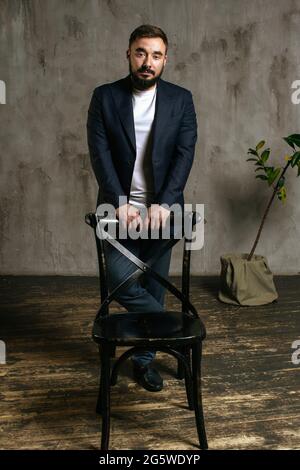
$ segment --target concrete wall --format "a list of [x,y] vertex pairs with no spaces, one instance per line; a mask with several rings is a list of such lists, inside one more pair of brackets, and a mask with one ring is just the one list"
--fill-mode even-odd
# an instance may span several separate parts
[[[250,251],[263,211],[271,192],[264,183],[254,179],[253,167],[246,160],[247,149],[263,137],[273,150],[274,163],[279,163],[288,149],[280,137],[300,131],[300,106],[291,103],[291,83],[300,77],[300,1],[285,0],[108,0],[0,0],[0,22],[1,48],[0,79],[6,82],[6,104],[0,105],[1,120],[0,187],[1,195],[0,236],[0,270],[2,274],[95,274],[97,269],[92,231],[84,224],[84,214],[95,208],[97,186],[90,165],[86,139],[86,116],[92,89],[99,84],[119,79],[129,72],[125,53],[130,32],[142,23],[157,24],[166,31],[170,42],[169,60],[162,78],[190,89],[193,93],[198,117],[199,135],[194,165],[185,192],[186,202],[204,203],[207,222],[205,229],[205,246],[202,252],[193,252],[192,274],[219,273],[219,255],[229,251]],[[257,252],[267,255],[273,271],[277,273],[298,273],[300,269],[299,241],[300,237],[300,180],[293,169],[287,177],[288,197],[285,206],[276,200],[267,221]],[[172,260],[171,273],[178,273],[181,267],[181,252],[177,246]]]

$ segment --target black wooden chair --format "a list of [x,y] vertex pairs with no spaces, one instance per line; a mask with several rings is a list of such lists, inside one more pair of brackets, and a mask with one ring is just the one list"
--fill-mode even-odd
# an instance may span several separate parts
[[[194,225],[199,222],[199,215],[195,212],[189,212],[184,215],[182,222],[185,226],[182,237],[184,241],[182,272],[182,292],[167,280],[154,271],[151,267],[164,251],[177,243],[179,239],[174,237],[166,240],[165,247],[145,262],[135,256],[113,237],[109,237],[106,242],[98,235],[100,230],[106,230],[110,222],[118,225],[117,219],[108,222],[95,213],[88,213],[85,217],[85,222],[94,229],[98,256],[101,304],[94,322],[92,335],[94,341],[98,344],[100,356],[100,384],[96,412],[102,415],[102,425],[101,450],[107,450],[109,445],[110,421],[110,387],[116,384],[119,369],[122,363],[138,351],[151,350],[168,353],[177,359],[177,379],[184,379],[189,409],[195,411],[196,424],[200,448],[204,450],[208,448],[206,436],[202,404],[201,383],[201,369],[202,343],[206,335],[205,327],[195,308],[189,300],[190,262],[191,251],[188,246],[192,239]],[[109,305],[115,298],[117,291],[131,284],[145,274],[152,276],[181,301],[181,311],[143,312],[122,312],[109,314]],[[136,270],[121,283],[109,294],[106,277],[106,267],[103,243],[111,243],[137,266]],[[130,346],[111,367],[111,359],[115,358],[116,346]],[[189,217],[186,225],[185,217]],[[176,226],[173,233],[176,233]]]

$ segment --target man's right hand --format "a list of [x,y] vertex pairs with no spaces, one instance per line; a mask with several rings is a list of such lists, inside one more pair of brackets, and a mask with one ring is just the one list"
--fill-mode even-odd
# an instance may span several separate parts
[[124,230],[134,219],[135,219],[140,216],[140,211],[134,206],[130,204],[125,204],[116,209],[116,216],[119,220],[119,223],[121,223]]

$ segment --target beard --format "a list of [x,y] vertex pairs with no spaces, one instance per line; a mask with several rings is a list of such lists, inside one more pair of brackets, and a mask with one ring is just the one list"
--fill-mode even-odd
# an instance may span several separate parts
[[133,72],[130,61],[129,62],[129,70],[131,78],[132,84],[136,89],[141,90],[146,90],[151,87],[154,86],[161,76],[163,72],[164,68],[164,65],[162,68],[161,72],[156,76],[152,78],[143,79],[137,74],[140,72],[145,72],[154,73],[151,71],[147,70],[147,67],[142,67],[135,72]]

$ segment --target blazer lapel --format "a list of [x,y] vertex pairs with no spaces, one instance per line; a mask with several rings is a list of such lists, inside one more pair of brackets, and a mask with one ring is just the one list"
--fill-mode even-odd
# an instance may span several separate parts
[[118,113],[124,129],[129,139],[135,155],[136,153],[136,144],[134,124],[133,109],[132,102],[131,87],[131,83],[130,74],[128,76],[114,83],[111,88],[112,89],[112,93]]
[[157,83],[157,90],[155,112],[152,130],[152,161],[160,160],[158,159],[161,158],[161,154],[159,152],[159,143],[163,138],[164,132],[174,107],[171,106],[172,100],[172,95],[168,93],[168,90],[165,82],[160,78]]
[[[136,145],[133,110],[132,99],[131,79],[129,75],[112,85],[112,93],[123,127],[130,141],[134,154],[134,160],[136,153]],[[157,143],[159,142],[171,113],[170,101],[172,100],[172,96],[168,94],[168,91],[164,81],[160,78],[157,82],[157,89],[155,111],[154,120],[152,130],[152,159],[155,160]]]

